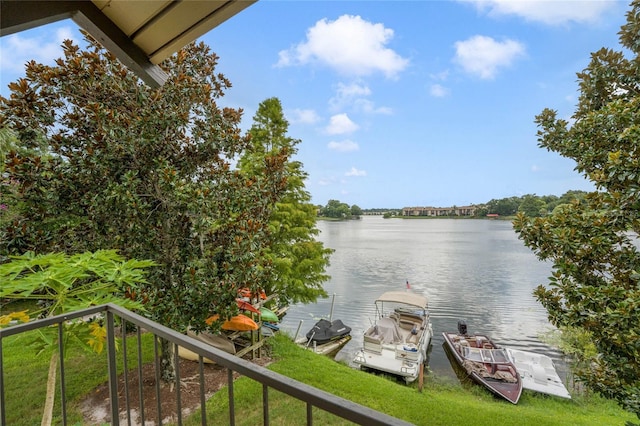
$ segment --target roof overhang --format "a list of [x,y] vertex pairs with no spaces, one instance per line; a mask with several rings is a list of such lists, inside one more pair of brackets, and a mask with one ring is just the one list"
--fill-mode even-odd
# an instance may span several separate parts
[[107,49],[114,53],[119,60],[152,87],[160,87],[166,80],[167,74],[157,65],[183,47],[235,15],[258,0],[135,0],[131,1],[115,0],[82,0],[60,1],[0,0],[0,37],[61,20],[70,18],[94,37]]

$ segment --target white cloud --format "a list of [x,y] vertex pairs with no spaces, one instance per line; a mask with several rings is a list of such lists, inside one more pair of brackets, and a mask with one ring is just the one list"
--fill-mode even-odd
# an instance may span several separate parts
[[369,75],[375,72],[382,72],[387,78],[394,78],[408,66],[409,61],[386,46],[394,36],[394,31],[379,23],[375,24],[364,20],[359,16],[344,15],[333,21],[323,19],[307,30],[306,41],[300,43],[287,50],[280,51],[277,66],[281,67],[317,63],[327,66],[343,74],[359,76]]
[[333,135],[338,134],[342,134],[351,133],[357,130],[360,127],[351,120],[346,113],[342,114],[338,114],[331,117],[330,122],[326,129],[326,132]]
[[292,110],[288,110],[286,114],[288,121],[293,124],[312,124],[316,123],[320,120],[320,116],[314,110],[310,109],[294,109]]
[[372,92],[366,85],[355,83],[348,84],[338,83],[335,96],[330,99],[329,102],[330,107],[334,110],[339,110],[354,103],[354,101],[363,97],[370,96]]
[[449,89],[439,84],[432,84],[429,91],[432,96],[437,97],[445,97],[449,95],[450,91]]
[[615,1],[607,0],[565,0],[561,1],[553,0],[538,0],[534,1],[510,0],[474,0],[473,3],[479,10],[487,12],[490,16],[513,15],[519,16],[526,20],[540,22],[550,25],[556,25],[571,22],[597,22],[606,10],[616,6]]
[[336,92],[338,98],[348,98],[368,96],[372,93],[370,89],[366,85],[362,85],[357,83],[352,83],[348,85],[339,82]]
[[330,150],[334,150],[340,152],[348,152],[355,151],[359,150],[359,145],[355,142],[347,139],[343,141],[337,142],[339,141],[333,141],[329,142],[328,147]]
[[449,72],[448,70],[445,70],[438,73],[432,74],[430,74],[430,77],[435,80],[444,81],[448,80]]
[[359,111],[369,114],[375,114],[392,115],[393,111],[391,108],[382,106],[383,107],[376,106],[374,102],[368,99],[359,99],[354,102],[354,108]]
[[467,72],[478,76],[483,79],[492,79],[497,73],[499,68],[508,67],[519,57],[523,56],[525,52],[525,46],[519,42],[509,39],[502,42],[497,41],[490,37],[477,35],[463,41],[455,42],[456,53],[455,60]]
[[365,176],[367,175],[366,171],[357,169],[356,167],[352,167],[350,170],[345,173],[345,176],[353,176],[360,177]]
[[377,107],[374,102],[367,98],[373,94],[369,87],[363,84],[354,82],[350,84],[338,83],[336,90],[336,95],[329,100],[329,105],[332,110],[341,110],[350,107],[357,111],[363,112],[369,114],[392,114],[392,110],[387,107]]
[[533,173],[534,171],[534,173],[539,171],[540,170],[539,166],[534,164],[535,165],[532,165],[531,170]]
[[35,37],[26,36],[22,33],[2,37],[0,61],[0,70],[6,71],[12,73],[24,74],[25,63],[31,60],[48,65],[54,65],[54,61],[59,58],[64,56],[62,46],[62,42],[67,39],[71,39],[78,45],[80,36],[78,32],[73,30],[73,27],[66,27],[57,28],[54,32],[39,31]]

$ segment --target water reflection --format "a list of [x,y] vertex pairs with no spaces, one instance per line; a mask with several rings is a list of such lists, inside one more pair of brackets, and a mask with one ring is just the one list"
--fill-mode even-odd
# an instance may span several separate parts
[[[333,319],[340,319],[352,328],[353,338],[337,356],[338,360],[351,361],[357,347],[362,346],[362,335],[374,314],[374,299],[384,291],[403,289],[408,279],[414,291],[428,296],[434,331],[433,348],[429,358],[429,369],[436,374],[456,377],[442,347],[442,331],[456,330],[458,319],[465,319],[471,332],[479,332],[490,335],[498,344],[543,353],[554,358],[561,374],[564,367],[559,353],[539,340],[540,334],[552,329],[546,318],[546,312],[532,295],[533,288],[546,282],[551,270],[549,264],[538,261],[534,254],[519,241],[509,221],[440,219],[426,220],[383,219],[379,216],[366,216],[358,221],[337,222],[319,221],[318,226],[321,232],[318,238],[328,247],[335,249],[328,272],[332,279],[324,285],[328,293],[336,295],[333,310]],[[305,333],[320,317],[329,318],[332,297],[313,304],[292,306],[283,320],[282,329],[294,335],[302,319],[301,333]]]

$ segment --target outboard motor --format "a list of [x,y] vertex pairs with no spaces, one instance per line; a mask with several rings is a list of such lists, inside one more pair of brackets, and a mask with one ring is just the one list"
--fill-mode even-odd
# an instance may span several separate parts
[[459,321],[458,322],[458,331],[460,335],[467,335],[467,326],[465,321],[461,320]]

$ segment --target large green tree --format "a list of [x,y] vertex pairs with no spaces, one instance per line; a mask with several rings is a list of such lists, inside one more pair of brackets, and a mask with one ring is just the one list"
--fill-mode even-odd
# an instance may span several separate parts
[[317,298],[327,296],[322,284],[329,278],[325,271],[330,259],[331,249],[324,248],[323,244],[315,239],[319,232],[316,226],[317,209],[311,202],[311,196],[304,186],[307,176],[302,163],[293,159],[300,140],[288,137],[288,123],[284,115],[280,100],[274,97],[261,102],[253,119],[253,123],[248,133],[251,140],[251,145],[239,162],[240,168],[251,180],[269,170],[265,160],[274,155],[287,158],[284,170],[286,189],[269,217],[269,243],[265,254],[273,268],[273,274],[264,277],[260,284],[267,293],[278,294],[283,301],[292,302],[315,302]]
[[550,321],[560,328],[577,328],[588,333],[596,347],[597,355],[583,363],[576,373],[588,386],[605,396],[617,400],[623,407],[640,415],[640,254],[636,246],[640,225],[640,74],[640,0],[634,0],[620,33],[620,41],[627,53],[604,48],[592,54],[588,67],[578,74],[581,95],[571,123],[558,117],[555,111],[546,109],[536,117],[540,146],[577,161],[576,169],[595,184],[597,191],[555,209],[552,215],[542,218],[528,218],[521,213],[514,222],[515,228],[527,246],[531,247],[540,259],[553,261],[553,274],[547,286],[540,285],[535,291],[536,297],[548,311]]
[[6,154],[5,173],[17,184],[24,210],[1,230],[1,254],[64,252],[69,254],[100,249],[116,249],[127,258],[151,259],[160,266],[148,270],[148,284],[142,289],[151,318],[180,331],[189,326],[199,329],[205,327],[205,318],[218,312],[221,320],[238,312],[235,301],[239,287],[254,287],[271,271],[263,256],[271,211],[285,187],[284,156],[269,153],[264,159],[262,173],[248,178],[232,165],[249,145],[238,126],[242,111],[219,107],[217,101],[231,84],[224,76],[215,72],[218,58],[204,44],[190,45],[162,64],[170,78],[159,90],[147,87],[96,42],[87,36],[88,49],[82,50],[68,40],[63,45],[65,55],[52,66],[28,62],[25,77],[10,85],[10,98],[0,98],[0,126],[15,130],[20,146],[31,151],[45,142],[48,155],[23,155],[17,149]]

